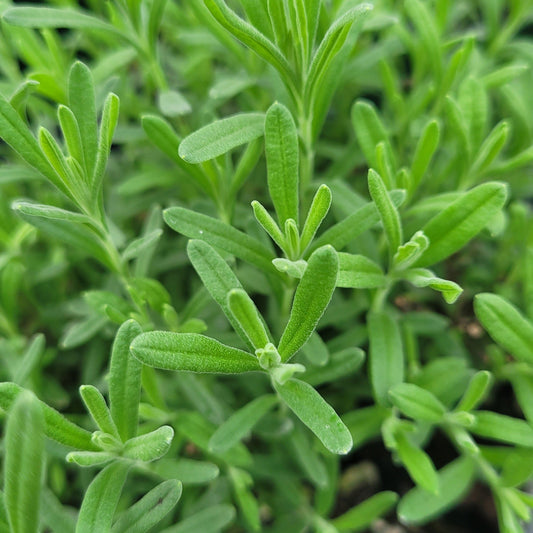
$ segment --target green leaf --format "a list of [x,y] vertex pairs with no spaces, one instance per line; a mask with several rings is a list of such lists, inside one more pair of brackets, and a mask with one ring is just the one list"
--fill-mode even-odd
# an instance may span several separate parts
[[348,37],[351,27],[356,20],[360,25],[373,8],[372,4],[364,3],[349,10],[331,24],[320,44],[312,60],[307,76],[305,86],[305,95],[306,99],[310,100],[313,94],[318,87],[324,84],[327,78],[329,68],[332,64],[336,55],[338,54]]
[[380,266],[368,258],[362,255],[355,255],[342,252],[338,253],[339,261],[339,269],[337,281],[337,287],[365,289],[376,288],[382,287],[386,284],[387,280]]
[[270,251],[261,243],[257,240],[231,226],[211,217],[180,207],[172,207],[164,211],[164,218],[167,224],[174,230],[192,239],[200,239],[215,247],[219,248],[241,259],[250,263],[267,272],[275,272],[271,262],[273,257]]
[[330,356],[329,361],[324,365],[308,369],[302,379],[315,387],[324,383],[333,382],[349,375],[357,371],[365,360],[365,352],[359,348],[347,348]]
[[168,480],[156,486],[141,499],[120,515],[111,529],[111,533],[145,533],[158,524],[173,508],[180,499],[182,491],[182,486],[180,482],[176,480]]
[[522,315],[519,310],[504,298],[495,294],[485,293],[476,295],[474,302],[474,309],[477,317],[483,326],[494,340],[517,359],[529,363],[533,363],[533,324]]
[[223,0],[204,0],[204,3],[216,20],[229,32],[246,46],[274,67],[279,73],[282,79],[292,93],[295,94],[294,81],[294,74],[287,60],[276,46],[267,38],[252,26],[236,15],[226,4]]
[[307,262],[303,260],[292,261],[288,259],[284,258],[276,258],[272,260],[273,264],[279,272],[285,273],[291,277],[301,279],[307,267]]
[[179,156],[189,163],[199,163],[213,159],[237,147],[250,142],[264,134],[265,115],[261,113],[241,113],[212,123],[201,128],[184,139],[179,146]]
[[400,276],[417,287],[429,287],[442,293],[443,297],[448,304],[452,304],[456,301],[463,291],[463,289],[457,284],[451,281],[436,277],[434,273],[428,269],[414,268],[400,272]]
[[344,415],[342,418],[351,433],[354,443],[354,449],[358,448],[366,442],[379,436],[381,432],[381,428],[386,419],[390,416],[390,409],[377,405],[367,407],[359,408]]
[[369,360],[370,377],[376,401],[381,405],[390,406],[388,392],[392,387],[403,382],[404,370],[404,357],[402,341],[399,327],[396,320],[387,312],[370,312],[367,319],[369,338]]
[[145,250],[149,249],[159,240],[163,233],[163,230],[158,228],[147,234],[131,242],[122,253],[123,260],[129,260],[137,258],[143,254]]
[[416,266],[425,266],[439,262],[462,248],[466,243],[480,232],[491,218],[497,214],[504,205],[507,197],[507,189],[505,184],[497,182],[488,182],[474,188],[462,196],[430,220],[422,230],[431,243],[416,263]]
[[130,347],[132,354],[143,363],[156,368],[178,371],[207,372],[214,373],[239,373],[261,370],[257,359],[248,353],[238,349],[227,346],[213,339],[199,334],[177,333],[157,331],[142,333],[142,334],[135,338]]
[[295,123],[289,110],[280,103],[274,103],[267,112],[264,124],[265,132],[265,149],[267,164],[268,187],[278,218],[279,226],[283,227],[288,219],[292,219],[298,224],[299,155],[298,136]]
[[373,104],[363,100],[356,102],[352,108],[352,121],[356,136],[369,166],[378,168],[375,148],[381,142],[383,142],[389,159],[394,169],[394,160],[388,134]]
[[45,463],[44,436],[44,419],[42,407],[33,394],[28,391],[23,391],[16,399],[9,413],[5,430],[4,451],[4,480],[5,502],[11,533],[34,533],[38,532],[39,522],[40,496]]
[[396,449],[401,460],[413,481],[422,488],[435,495],[439,495],[439,481],[437,473],[433,464],[429,456],[420,448],[412,443],[402,431],[395,434]]
[[429,240],[422,231],[417,231],[408,242],[398,248],[393,258],[393,266],[395,270],[401,270],[407,268],[417,261],[417,260],[427,248],[429,245]]
[[425,174],[428,167],[439,143],[440,137],[440,128],[437,120],[431,120],[426,125],[417,144],[411,167],[411,173],[410,194],[416,191]]
[[238,506],[243,515],[247,531],[260,531],[261,527],[261,521],[259,513],[259,505],[257,500],[251,490],[253,484],[253,480],[250,474],[243,470],[232,467],[229,470],[229,476]]
[[232,289],[227,296],[227,304],[229,309],[249,339],[255,349],[263,348],[271,341],[268,334],[263,321],[254,303],[248,295],[243,289]]
[[[329,244],[339,251],[349,243],[363,233],[371,228],[380,221],[380,216],[375,204],[372,202],[361,207],[345,218],[327,230],[317,239],[311,244],[310,251],[315,251],[318,247]],[[398,190],[390,193],[391,199],[395,206],[401,205],[405,198],[405,191]]]
[[399,214],[389,196],[382,179],[374,170],[370,169],[368,175],[368,183],[370,194],[378,210],[387,238],[389,245],[389,249],[391,257],[403,242],[403,234]]
[[352,447],[353,441],[350,433],[347,428],[334,410],[319,394],[311,385],[295,379],[291,379],[283,384],[273,381],[273,385],[282,399],[306,426],[315,434],[328,450],[336,454],[347,454]]
[[504,461],[501,476],[501,481],[504,486],[509,487],[515,487],[526,483],[533,473],[533,455],[530,449],[517,448],[511,451]]
[[179,91],[173,90],[166,90],[158,93],[158,106],[162,114],[169,117],[176,117],[188,114],[192,112],[192,107],[185,97]]
[[93,29],[102,30],[114,33],[118,33],[118,31],[114,26],[86,13],[82,10],[64,9],[49,7],[39,7],[21,6],[7,9],[2,14],[2,18],[9,24],[25,27],[36,28],[61,28],[84,29]]
[[130,466],[127,462],[117,461],[107,466],[93,479],[86,492],[81,506],[76,529],[76,533],[92,533],[97,532],[107,533],[111,531],[112,523],[116,509]]
[[304,432],[301,426],[296,426],[289,436],[289,440],[295,460],[297,461],[308,478],[315,486],[325,488],[328,484],[328,473],[324,463],[318,452],[313,448],[311,443]]
[[307,267],[296,290],[289,319],[279,343],[278,351],[284,363],[301,348],[314,331],[333,294],[338,274],[338,259],[337,254],[331,246],[324,246],[313,253],[309,259]]
[[457,411],[470,411],[475,408],[484,400],[490,389],[493,380],[491,372],[485,371],[479,371],[472,377],[464,394],[460,402],[456,408]]
[[316,233],[329,210],[332,198],[331,190],[325,185],[321,185],[318,189],[314,197],[306,218],[302,231],[300,239],[300,247],[301,253],[305,251],[312,241]]
[[163,478],[180,480],[185,485],[195,485],[207,483],[218,477],[219,473],[219,468],[214,464],[209,462],[193,460],[185,458],[175,459],[170,459],[162,458],[151,466],[152,470]]
[[498,156],[506,142],[509,132],[509,125],[507,121],[502,121],[495,126],[481,146],[469,172],[473,174],[480,174],[489,167],[493,160]]
[[68,90],[69,106],[71,110],[76,118],[79,128],[83,148],[86,173],[88,176],[92,176],[94,171],[98,146],[97,135],[97,119],[94,84],[91,72],[88,67],[78,60],[73,65],[69,72],[68,85]]
[[85,159],[81,135],[77,120],[70,108],[63,105],[58,106],[58,118],[66,145],[70,156],[74,158],[84,169],[85,167]]
[[99,390],[95,387],[91,385],[82,385],[79,390],[83,401],[94,421],[102,431],[118,438],[119,436],[117,429],[105,400]]
[[67,462],[76,464],[82,467],[90,467],[104,465],[116,459],[117,457],[116,453],[112,452],[97,452],[82,451],[78,452],[69,452],[66,457]]
[[457,459],[438,471],[438,478],[439,494],[435,495],[419,487],[415,487],[402,498],[398,507],[398,514],[402,523],[422,525],[437,517],[462,500],[469,490],[475,480],[476,470],[474,461],[467,457]]
[[323,366],[327,364],[330,356],[327,346],[318,333],[315,331],[309,338],[307,342],[303,345],[302,350],[307,360],[316,366]]
[[475,423],[468,429],[474,434],[491,439],[512,444],[531,448],[533,445],[533,427],[523,420],[488,411],[475,411]]
[[376,494],[336,518],[332,522],[333,526],[340,532],[346,531],[351,533],[365,530],[377,519],[388,513],[396,503],[398,499],[398,495],[391,491],[385,491]]
[[112,143],[113,137],[118,121],[120,100],[117,95],[110,93],[105,100],[102,115],[98,139],[97,150],[94,168],[92,176],[92,189],[95,201],[97,201],[101,187]]
[[[91,433],[77,426],[68,420],[57,411],[43,402],[40,402],[44,415],[46,436],[64,445],[79,449],[92,451],[97,449],[91,440]],[[25,390],[14,383],[4,382],[0,384],[0,408],[5,411],[9,410],[21,392]]]
[[236,411],[222,424],[218,428],[209,440],[209,449],[215,453],[220,453],[228,450],[247,435],[259,421],[264,416],[276,405],[278,401],[276,396],[270,395],[264,395],[257,398]]
[[256,219],[279,247],[284,251],[287,248],[285,236],[276,222],[262,205],[260,202],[254,200],[251,205]]
[[168,452],[175,432],[171,426],[166,425],[148,433],[132,438],[125,443],[122,455],[127,458],[140,461],[147,462],[153,461],[162,457]]
[[137,435],[138,415],[138,409],[141,391],[141,374],[142,366],[139,361],[131,356],[129,348],[132,341],[143,331],[138,323],[133,320],[128,320],[119,329],[115,337],[111,353],[109,377],[109,389],[110,411],[121,439],[125,441]]
[[401,383],[391,389],[388,394],[391,401],[403,414],[415,420],[437,423],[441,421],[446,411],[444,406],[432,393],[413,384]]
[[235,516],[235,509],[231,505],[225,504],[217,504],[189,516],[177,524],[165,529],[160,533],[197,533],[201,531],[203,533],[217,533],[223,529],[233,521]]

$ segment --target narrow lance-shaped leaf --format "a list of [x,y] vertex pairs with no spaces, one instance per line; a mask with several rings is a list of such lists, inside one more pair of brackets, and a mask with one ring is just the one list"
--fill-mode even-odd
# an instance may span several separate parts
[[232,289],[227,296],[229,309],[248,337],[255,349],[264,348],[270,340],[264,324],[254,303],[248,295],[243,289]]
[[76,61],[69,72],[68,86],[69,106],[77,120],[80,132],[85,158],[85,168],[87,176],[92,176],[96,161],[97,148],[98,144],[97,139],[97,120],[94,83],[91,72],[88,67],[81,62]]
[[377,263],[362,255],[357,255],[339,252],[339,270],[337,282],[337,287],[354,288],[375,288],[382,287],[386,284],[387,280],[381,268]]
[[202,281],[211,296],[221,308],[235,331],[252,351],[254,348],[245,331],[229,308],[227,295],[232,290],[242,290],[243,288],[241,284],[231,269],[221,256],[208,243],[198,240],[190,240],[187,246],[187,253],[192,264]]
[[437,423],[441,421],[446,411],[444,406],[432,393],[413,384],[403,383],[397,385],[389,391],[389,397],[394,405],[405,415],[416,420]]
[[110,532],[114,515],[130,466],[127,462],[117,461],[105,467],[93,480],[86,491],[81,507],[76,528],[76,533],[93,533],[97,531],[103,533]]
[[388,312],[373,312],[368,315],[368,325],[369,339],[370,377],[376,401],[381,405],[389,405],[388,392],[392,387],[403,382],[404,370],[404,359],[403,348],[400,331],[396,321]]
[[289,319],[279,343],[278,351],[284,363],[300,349],[314,331],[333,294],[338,274],[338,259],[337,254],[332,246],[324,246],[313,253],[309,259],[307,267],[296,290]]
[[180,207],[172,207],[164,211],[165,222],[174,230],[192,239],[201,239],[213,246],[217,247],[268,272],[275,271],[271,263],[273,257],[271,253],[262,243],[237,229],[214,218]]
[[38,532],[41,487],[44,467],[44,418],[42,408],[39,401],[30,392],[24,391],[18,396],[9,412],[5,433],[4,485],[5,501],[11,533],[34,533]]
[[522,315],[519,310],[504,298],[495,294],[483,293],[476,296],[474,302],[474,309],[477,317],[483,326],[494,340],[517,359],[529,363],[533,363],[533,324]]
[[346,531],[351,533],[366,530],[375,520],[389,512],[391,508],[395,505],[398,499],[398,495],[391,491],[385,491],[374,495],[355,507],[354,507],[333,520],[333,524],[337,531],[341,532]]
[[291,379],[283,384],[273,382],[274,387],[282,399],[298,417],[321,441],[327,449],[336,454],[345,454],[349,452],[353,443],[351,435],[347,428],[334,410],[320,395],[312,386],[297,379]]
[[300,248],[302,252],[304,252],[313,239],[317,231],[328,212],[331,204],[332,197],[331,190],[325,185],[321,185],[315,194],[302,230],[300,240]]
[[464,394],[460,402],[457,407],[457,411],[469,411],[477,407],[485,398],[490,389],[492,382],[492,374],[487,371],[479,371],[472,377]]
[[497,413],[488,411],[477,411],[475,414],[475,423],[468,429],[474,434],[499,441],[530,448],[533,448],[533,428],[526,421]]
[[417,287],[429,287],[442,293],[442,295],[446,302],[450,304],[454,303],[464,290],[459,285],[452,281],[439,278],[431,271],[427,269],[418,268],[414,268],[401,272],[401,277]]
[[389,196],[382,179],[374,170],[370,169],[368,175],[368,183],[370,194],[379,212],[387,238],[389,245],[390,256],[392,257],[393,255],[403,242],[403,234],[399,214]]
[[411,195],[416,190],[421,182],[439,143],[440,135],[440,129],[439,124],[436,120],[432,120],[425,126],[416,148],[411,169],[411,175],[412,181],[410,185],[410,191]]
[[430,242],[429,246],[415,264],[417,266],[426,266],[438,262],[459,250],[485,227],[490,219],[497,214],[504,205],[507,197],[506,185],[498,182],[488,182],[474,188],[459,198],[429,221],[422,230]]
[[213,159],[239,146],[248,143],[264,134],[265,115],[261,113],[241,113],[209,124],[196,131],[184,139],[179,146],[179,154],[187,163],[199,163]]
[[174,507],[181,497],[182,489],[182,485],[180,481],[174,479],[165,481],[158,485],[132,506],[121,514],[113,525],[110,533],[144,533],[150,530],[158,524]]
[[261,370],[257,359],[250,354],[241,350],[227,346],[211,338],[198,334],[176,333],[160,331],[154,331],[141,334],[131,343],[131,353],[143,363],[156,368],[178,371],[185,371],[219,373],[238,373]]
[[232,414],[215,432],[211,437],[209,443],[209,448],[212,452],[217,453],[223,452],[229,449],[247,435],[259,421],[263,417],[276,405],[278,401],[276,396],[270,395],[264,395],[257,398]]
[[232,485],[238,507],[243,516],[247,531],[260,531],[261,527],[261,522],[259,514],[259,504],[251,489],[253,485],[253,480],[250,474],[246,471],[234,467],[230,467],[229,472],[229,478]]
[[419,487],[415,487],[402,498],[398,507],[398,514],[403,523],[422,525],[437,517],[462,499],[471,486],[475,478],[476,471],[474,461],[467,457],[461,457],[438,471],[439,494],[435,495]]
[[104,398],[98,389],[90,385],[82,385],[80,388],[80,394],[87,408],[93,419],[102,431],[118,438],[119,436],[117,429]]
[[77,160],[84,169],[85,167],[85,159],[82,142],[81,133],[76,118],[70,108],[63,105],[58,106],[58,117],[65,142],[70,156]]
[[[45,426],[45,432],[46,436],[66,446],[86,450],[95,451],[99,449],[91,442],[91,433],[81,428],[69,421],[57,411],[43,402],[39,401],[44,414]],[[25,390],[14,383],[5,382],[0,384],[0,408],[5,411],[9,410],[19,394]]]
[[285,252],[286,247],[285,236],[276,222],[260,202],[254,200],[251,205],[256,219],[279,247]]
[[439,493],[438,475],[430,458],[422,449],[415,445],[409,440],[408,436],[401,432],[399,432],[395,435],[396,447],[400,459],[409,473],[410,477],[422,488],[435,495]]
[[141,390],[141,377],[142,365],[138,360],[131,356],[129,348],[134,338],[141,334],[142,330],[139,324],[133,320],[129,320],[120,327],[115,337],[111,354],[109,378],[109,394],[111,414],[123,442],[137,435],[138,412]]
[[222,530],[234,520],[235,516],[235,509],[231,505],[225,504],[217,504],[191,515],[184,519],[178,524],[165,529],[160,533],[196,533],[200,531],[203,533],[217,533]]
[[297,130],[292,115],[286,107],[279,103],[274,103],[267,112],[265,122],[265,148],[267,164],[268,185],[270,196],[272,200],[277,214],[280,227],[284,227],[286,220],[290,218],[298,223],[298,197],[299,179],[298,175],[299,161],[299,151]]
[[148,433],[132,438],[125,443],[123,451],[123,456],[130,459],[146,462],[150,462],[160,458],[168,452],[175,432],[171,426],[166,425]]

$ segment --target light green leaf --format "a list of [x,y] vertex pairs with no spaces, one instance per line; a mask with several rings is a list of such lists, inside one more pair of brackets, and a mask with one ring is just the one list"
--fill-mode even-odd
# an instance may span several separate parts
[[306,359],[314,365],[322,367],[327,364],[330,356],[328,348],[326,344],[322,339],[319,334],[315,331],[309,338],[307,342],[303,345],[302,350],[305,355]]
[[145,434],[132,438],[125,443],[122,455],[126,458],[146,462],[153,461],[162,457],[168,452],[174,435],[174,431],[172,427],[167,425]]
[[261,521],[259,513],[259,504],[251,489],[253,485],[253,480],[251,476],[247,471],[232,467],[229,470],[229,478],[234,491],[237,504],[243,516],[247,531],[261,531]]
[[412,443],[404,433],[400,432],[395,434],[396,449],[401,460],[413,481],[422,488],[435,495],[439,495],[439,481],[437,473],[433,464],[429,456],[420,448]]
[[338,259],[337,254],[331,246],[324,246],[313,253],[309,259],[307,267],[296,290],[290,316],[278,346],[278,351],[284,363],[300,349],[314,331],[333,294],[338,274]]
[[7,9],[3,12],[2,17],[8,24],[25,27],[36,28],[61,28],[84,29],[93,29],[102,30],[114,33],[118,33],[118,31],[114,26],[86,13],[82,10],[64,9],[49,7],[39,7],[21,6]]
[[416,420],[431,422],[436,423],[440,422],[445,414],[446,410],[444,406],[432,393],[413,384],[401,383],[394,387],[389,391],[388,395],[393,404],[405,415]]
[[398,248],[393,258],[393,266],[395,270],[399,270],[404,269],[412,265],[419,258],[429,245],[429,240],[422,231],[417,231],[408,242]]
[[192,107],[185,97],[178,91],[174,90],[166,90],[158,93],[158,106],[162,114],[169,117],[175,117],[188,114],[192,111]]
[[292,219],[298,224],[299,155],[298,136],[295,123],[289,110],[280,103],[274,103],[267,112],[264,124],[265,130],[265,149],[267,164],[268,187],[278,218],[279,226],[283,227],[288,219]]
[[78,466],[85,467],[101,466],[117,459],[116,453],[112,452],[100,452],[81,451],[77,452],[69,452],[66,457],[67,462],[77,464]]
[[228,450],[248,434],[260,420],[264,416],[276,405],[278,401],[276,396],[270,395],[264,395],[257,398],[236,411],[222,424],[218,428],[209,440],[209,449],[215,453],[220,453]]
[[168,459],[164,458],[151,465],[151,469],[160,476],[167,479],[176,479],[181,481],[185,485],[195,485],[208,483],[219,476],[219,468],[215,464],[208,462],[189,459],[185,458],[175,459]]
[[100,430],[113,436],[119,438],[119,435],[117,429],[105,400],[99,390],[95,387],[91,385],[82,385],[79,390],[83,401],[95,423],[97,424]]
[[103,533],[107,533],[111,531],[112,523],[115,512],[130,466],[127,462],[117,461],[107,466],[93,479],[86,492],[81,506],[76,529],[76,533],[93,533],[97,531]]
[[217,533],[227,526],[234,520],[235,514],[235,510],[231,505],[225,504],[218,504],[198,512],[186,518],[179,523],[163,530],[161,533],[197,533],[201,531],[203,533]]
[[199,334],[177,333],[158,331],[154,331],[141,334],[133,341],[130,348],[133,355],[143,363],[156,368],[178,371],[207,372],[214,373],[239,373],[261,370],[257,359],[248,353],[238,349],[227,346],[211,338]]
[[70,156],[76,160],[85,169],[85,159],[81,135],[77,120],[70,108],[63,105],[58,106],[58,118],[66,145]]
[[111,353],[109,377],[109,389],[110,411],[121,439],[125,441],[137,435],[138,415],[138,409],[141,391],[141,374],[142,366],[140,362],[131,356],[129,348],[134,338],[141,334],[142,330],[138,323],[133,320],[128,320],[119,329],[115,337]]
[[485,293],[476,295],[474,302],[474,309],[477,317],[483,326],[494,340],[517,359],[529,363],[533,363],[533,324],[522,315],[519,310],[504,298],[495,294]]
[[163,230],[158,228],[147,234],[131,242],[122,253],[123,260],[129,260],[137,258],[142,255],[144,251],[152,246],[159,240],[163,233]]
[[439,143],[440,137],[440,127],[437,120],[431,120],[426,125],[417,144],[411,167],[411,174],[410,193],[415,192],[423,178]]
[[485,371],[478,371],[471,379],[466,389],[460,402],[455,409],[458,411],[470,411],[475,408],[484,400],[490,389],[493,380],[491,372]]
[[45,453],[44,446],[44,420],[43,411],[40,403],[30,391],[23,391],[18,396],[9,412],[5,429],[4,452],[4,480],[5,502],[11,533],[34,533],[38,532],[39,522],[40,497],[44,468]]
[[286,247],[285,236],[276,222],[260,202],[254,200],[251,205],[256,219],[279,247],[281,250],[285,251]]
[[304,252],[312,241],[316,233],[329,210],[332,198],[331,190],[325,185],[321,185],[318,189],[314,197],[306,218],[302,231],[300,239],[300,250]]
[[228,301],[228,295],[231,290],[242,290],[241,284],[231,269],[221,256],[208,244],[200,240],[190,240],[187,246],[187,253],[192,264],[209,293],[221,308],[235,331],[252,351],[254,348],[246,333],[229,308]]
[[347,348],[331,355],[329,361],[323,366],[310,367],[303,376],[302,379],[315,387],[325,383],[332,382],[350,375],[358,370],[364,361],[365,357],[364,351],[359,348]]
[[462,196],[430,220],[422,230],[431,243],[416,263],[416,266],[425,266],[436,263],[456,252],[481,231],[492,217],[497,214],[504,205],[507,197],[507,189],[505,184],[497,182],[488,182],[474,188]]
[[180,482],[176,480],[168,480],[156,486],[141,499],[120,515],[111,529],[111,533],[145,533],[158,524],[173,508],[181,497],[182,490],[182,486]]
[[264,134],[265,115],[261,113],[241,113],[212,123],[201,128],[184,139],[179,146],[179,156],[189,163],[199,163],[213,159],[237,147],[250,142]]
[[347,428],[334,410],[319,394],[311,385],[295,379],[291,379],[283,384],[273,381],[273,385],[282,399],[306,426],[317,436],[327,449],[336,454],[347,454],[352,447],[353,441],[350,433]]
[[533,448],[533,427],[523,420],[488,411],[475,411],[475,423],[469,429],[473,434],[499,441],[530,448]]
[[396,503],[398,499],[398,495],[391,491],[385,491],[374,495],[355,507],[352,508],[343,514],[334,519],[332,523],[336,529],[340,532],[346,531],[352,533],[365,530],[377,519],[389,512]]
[[493,129],[482,144],[474,161],[469,172],[475,176],[476,174],[480,174],[487,169],[503,148],[507,139],[509,132],[509,123],[505,121],[500,121]]
[[275,258],[272,262],[278,271],[285,273],[291,277],[299,279],[302,277],[307,267],[307,262],[303,260],[294,261],[284,258]]
[[377,208],[388,240],[390,256],[392,256],[403,242],[403,233],[399,214],[390,197],[389,196],[382,179],[374,170],[370,169],[368,175],[368,183],[370,194]]
[[439,516],[455,504],[462,500],[474,481],[476,473],[475,464],[469,457],[461,457],[438,471],[438,478],[439,494],[435,495],[419,487],[415,487],[402,498],[398,507],[398,514],[402,523],[422,525]]
[[292,93],[295,94],[294,81],[294,74],[288,62],[279,49],[267,38],[252,26],[236,15],[226,4],[223,0],[204,0],[204,3],[216,20],[228,31],[245,45],[270,64],[278,71],[282,79]]
[[322,458],[313,446],[307,436],[307,432],[304,431],[301,425],[295,427],[289,436],[289,441],[292,451],[293,456],[304,472],[309,480],[317,487],[325,488],[328,484],[328,472]]
[[443,297],[448,304],[453,304],[464,290],[457,284],[451,281],[436,277],[434,273],[427,269],[417,268],[413,268],[408,270],[402,271],[399,275],[404,279],[408,281],[417,287],[429,287],[442,293]]
[[235,228],[209,216],[179,207],[172,207],[164,211],[164,218],[167,224],[174,230],[192,239],[199,239],[204,241],[258,267],[267,272],[276,272],[271,262],[273,257],[270,251],[260,242]]
[[339,261],[339,269],[337,281],[337,287],[366,289],[382,287],[386,284],[387,280],[380,266],[376,263],[365,256],[361,255],[357,255],[340,252],[338,253]]
[[388,392],[392,387],[403,382],[404,370],[404,357],[402,341],[399,327],[395,319],[388,312],[370,312],[367,319],[369,338],[369,360],[370,377],[376,401],[381,405],[390,406]]
[[227,296],[227,304],[229,309],[249,339],[255,349],[264,348],[270,341],[265,325],[254,303],[248,295],[243,289],[231,289]]
[[[79,449],[93,451],[97,450],[91,440],[91,433],[77,426],[68,420],[57,411],[43,402],[40,402],[44,415],[46,436],[64,445]],[[4,382],[0,384],[0,408],[5,411],[9,410],[21,392],[25,390],[14,383]]]
[[97,120],[94,83],[91,72],[88,67],[77,60],[69,71],[68,86],[69,107],[76,118],[79,128],[84,154],[85,169],[88,176],[92,176],[95,168],[98,145],[97,136]]

